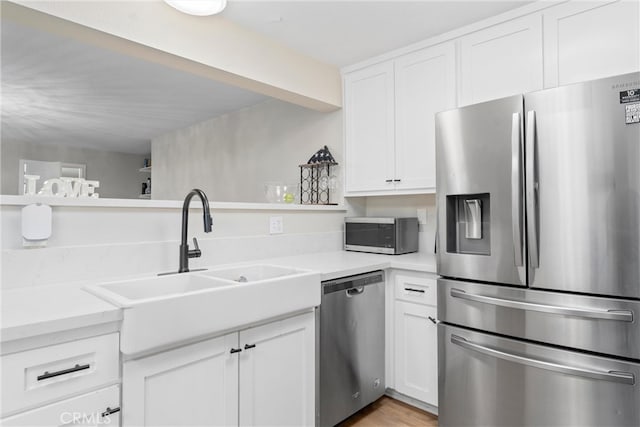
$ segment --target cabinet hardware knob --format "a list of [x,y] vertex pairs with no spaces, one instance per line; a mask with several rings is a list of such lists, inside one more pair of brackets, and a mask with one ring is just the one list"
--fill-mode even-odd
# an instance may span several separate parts
[[257,346],[255,345],[257,344],[250,344],[252,345],[246,344],[245,343],[244,349],[246,350],[251,349]]
[[242,351],[242,349],[240,348],[232,348],[230,351],[231,354],[237,353]]
[[436,324],[437,323],[435,318],[434,318],[430,316],[428,316],[428,319],[434,324]]
[[115,408],[111,409],[110,407],[107,407],[105,411],[100,415],[103,417],[105,417],[114,413],[116,413],[120,411],[120,407]]

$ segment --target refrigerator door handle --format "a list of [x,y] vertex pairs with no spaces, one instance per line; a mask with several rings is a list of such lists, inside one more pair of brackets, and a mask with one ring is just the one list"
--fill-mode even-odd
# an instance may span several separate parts
[[565,374],[598,380],[614,382],[630,385],[635,385],[635,377],[632,373],[616,371],[612,370],[608,371],[602,371],[564,365],[548,361],[531,358],[488,347],[469,341],[462,337],[452,334],[451,337],[451,343],[470,350],[511,362]]
[[532,268],[539,268],[538,224],[537,211],[537,199],[538,185],[536,171],[536,114],[533,110],[527,112],[526,141],[526,193],[527,215],[527,226],[530,262]]
[[587,309],[575,307],[558,306],[528,302],[482,295],[471,294],[459,289],[453,288],[450,292],[451,297],[503,307],[548,313],[553,314],[574,316],[591,319],[612,320],[629,322],[633,322],[634,317],[632,311],[628,310],[607,310]]
[[522,157],[521,153],[522,137],[522,122],[520,113],[514,113],[512,116],[512,134],[511,138],[512,148],[511,177],[511,190],[512,230],[515,266],[524,266],[523,260],[522,235],[522,185],[521,162]]

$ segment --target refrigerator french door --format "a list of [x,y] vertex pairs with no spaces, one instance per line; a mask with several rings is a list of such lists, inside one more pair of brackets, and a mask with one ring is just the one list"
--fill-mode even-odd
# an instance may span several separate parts
[[640,359],[640,72],[506,98],[437,114],[436,125],[438,226],[438,281],[440,425],[469,425],[640,425],[639,371]]

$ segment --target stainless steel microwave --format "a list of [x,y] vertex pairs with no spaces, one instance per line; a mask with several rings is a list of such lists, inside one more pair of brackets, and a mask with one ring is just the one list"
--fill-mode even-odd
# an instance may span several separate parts
[[395,255],[409,253],[418,251],[418,222],[417,218],[372,217],[352,217],[350,218],[345,218],[345,250]]

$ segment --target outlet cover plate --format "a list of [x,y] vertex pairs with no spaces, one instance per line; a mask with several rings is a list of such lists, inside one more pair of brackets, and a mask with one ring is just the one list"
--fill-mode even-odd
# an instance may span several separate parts
[[270,216],[269,229],[269,233],[272,234],[282,234],[283,232],[283,217],[281,216],[272,216],[271,218]]

